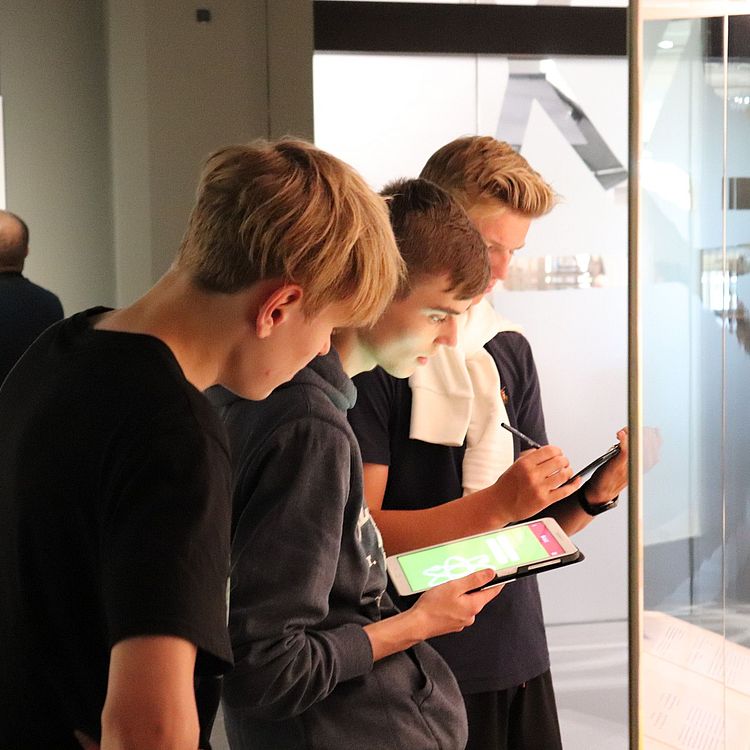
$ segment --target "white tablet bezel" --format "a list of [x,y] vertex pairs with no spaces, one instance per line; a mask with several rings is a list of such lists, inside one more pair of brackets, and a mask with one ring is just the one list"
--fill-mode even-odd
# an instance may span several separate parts
[[386,562],[388,573],[397,592],[403,597],[420,593],[429,589],[412,590],[399,561],[403,557],[471,539],[492,536],[506,529],[528,526],[537,522],[543,522],[551,534],[563,550],[562,554],[540,558],[518,565],[496,569],[496,576],[486,586],[496,585],[502,582],[550,569],[556,569],[584,558],[577,547],[554,519],[550,517],[542,517],[519,524],[515,524],[462,538],[451,540],[387,557]]

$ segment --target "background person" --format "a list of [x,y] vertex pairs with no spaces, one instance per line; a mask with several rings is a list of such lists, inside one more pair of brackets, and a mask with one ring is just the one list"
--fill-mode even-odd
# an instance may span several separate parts
[[55,322],[63,318],[63,309],[57,295],[35,284],[23,276],[24,265],[29,251],[29,230],[24,221],[14,214],[0,209],[0,384],[18,359],[39,334]]

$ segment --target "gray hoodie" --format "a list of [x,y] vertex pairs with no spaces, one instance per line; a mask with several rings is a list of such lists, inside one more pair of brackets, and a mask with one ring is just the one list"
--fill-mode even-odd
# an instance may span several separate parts
[[363,626],[398,612],[385,592],[386,578],[381,538],[364,502],[361,455],[345,414],[356,400],[356,389],[343,370],[335,350],[317,359],[263,402],[246,401],[218,387],[207,393],[226,423],[232,448],[235,477],[231,592],[229,625],[236,667],[224,680],[223,701],[227,733],[232,750],[428,750],[461,750],[466,744],[466,722],[463,701],[453,676],[439,655],[426,643],[373,663],[371,647]]

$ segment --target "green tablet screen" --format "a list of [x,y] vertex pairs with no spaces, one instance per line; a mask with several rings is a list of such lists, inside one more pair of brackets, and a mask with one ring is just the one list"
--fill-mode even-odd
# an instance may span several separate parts
[[498,570],[515,567],[564,554],[564,550],[543,522],[537,521],[529,524],[507,527],[502,530],[400,555],[398,561],[412,590],[420,591],[466,575],[480,569],[491,568]]

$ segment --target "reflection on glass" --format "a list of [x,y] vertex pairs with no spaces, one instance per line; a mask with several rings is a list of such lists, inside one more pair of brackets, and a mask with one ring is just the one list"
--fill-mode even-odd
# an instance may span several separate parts
[[[647,748],[711,748],[731,750],[750,747],[750,415],[750,333],[750,214],[746,180],[750,175],[750,67],[744,59],[724,58],[720,19],[649,20],[644,27],[643,87],[641,93],[642,162],[641,186],[642,222],[640,238],[643,372],[643,423],[657,430],[661,440],[660,459],[643,477],[644,593],[641,724]],[[733,25],[747,19],[729,18],[730,50]]]
[[[548,215],[534,221],[525,247],[513,257],[511,282],[519,291],[495,287],[491,301],[502,315],[522,327],[533,349],[542,387],[548,435],[575,464],[584,465],[611,443],[615,431],[627,421],[627,331],[627,184],[622,165],[627,163],[627,62],[623,59],[557,58],[524,61],[492,56],[316,53],[314,60],[315,143],[348,161],[377,189],[396,176],[417,176],[427,158],[442,145],[464,134],[481,133],[514,143],[561,197],[558,205]],[[627,742],[627,652],[623,636],[627,619],[627,515],[619,511],[605,515],[580,534],[588,562],[567,576],[568,585],[560,586],[553,574],[540,582],[565,748],[624,750]],[[523,97],[512,81],[526,74],[540,74],[542,84]],[[523,105],[523,112],[507,105],[509,85]],[[628,504],[623,492],[621,510]]]
[[532,105],[540,106],[605,190],[621,184],[627,179],[627,171],[578,101],[575,92],[566,92],[555,81],[556,66],[549,60],[510,60],[509,65],[509,74],[498,127],[498,135],[511,144],[517,151],[521,149],[530,118]]
[[607,277],[603,256],[580,253],[575,255],[530,257],[515,258],[508,271],[508,277],[503,283],[504,289],[510,291],[546,291],[568,289],[578,289],[607,286]]
[[[724,595],[727,654],[734,654],[741,648],[744,654],[750,653],[750,563],[750,450],[750,267],[750,142],[750,79],[749,16],[729,17],[728,39],[730,53],[728,64],[729,108],[727,126],[727,157],[728,203],[726,215],[725,293],[725,402],[724,465],[725,535]],[[727,679],[726,701],[734,705],[741,695],[744,699],[745,734],[748,734],[750,689],[746,682],[739,686],[730,681],[734,666],[728,655],[726,663]],[[749,660],[746,656],[744,675],[750,674]]]
[[703,305],[714,312],[720,320],[726,317],[730,334],[736,332],[738,317],[742,317],[739,311],[741,303],[737,297],[738,278],[750,272],[750,246],[726,247],[726,254],[721,247],[702,251],[701,275],[702,299]]

